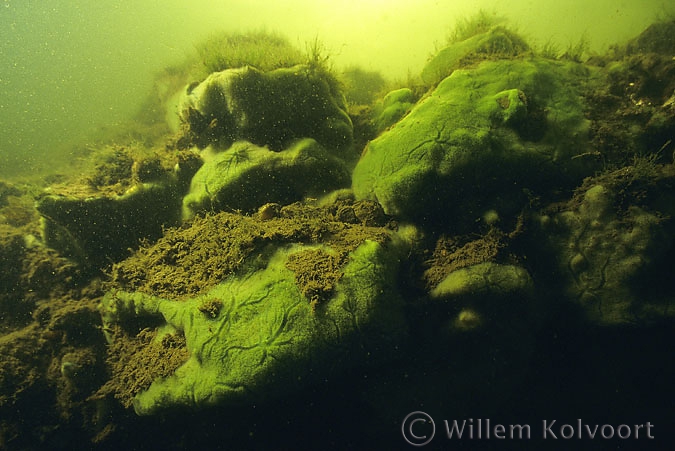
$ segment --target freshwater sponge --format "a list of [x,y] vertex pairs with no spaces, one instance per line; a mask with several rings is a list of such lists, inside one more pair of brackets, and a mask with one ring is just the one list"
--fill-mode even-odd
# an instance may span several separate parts
[[[389,352],[406,332],[402,301],[395,287],[396,272],[401,251],[401,245],[390,241],[384,245],[371,241],[366,241],[350,254],[339,281],[334,285],[332,297],[316,306],[304,296],[296,282],[296,275],[287,265],[289,256],[318,247],[296,246],[277,250],[266,268],[229,278],[206,293],[184,301],[169,300],[141,293],[109,292],[102,302],[101,311],[106,327],[138,321],[143,317],[161,315],[167,323],[161,330],[179,330],[184,334],[190,357],[171,377],[154,381],[149,389],[138,394],[133,401],[137,414],[144,415],[182,406],[196,407],[251,401],[269,396],[282,395],[366,360],[370,363],[390,358]],[[323,252],[331,252],[330,248],[322,247]]]

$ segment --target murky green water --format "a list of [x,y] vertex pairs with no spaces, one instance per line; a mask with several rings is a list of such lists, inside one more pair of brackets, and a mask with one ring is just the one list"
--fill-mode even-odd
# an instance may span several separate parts
[[[621,448],[639,440],[666,439],[672,420],[673,379],[675,223],[675,8],[669,13],[661,0],[221,0],[2,0],[0,14],[0,449],[395,449],[436,434],[432,447],[456,447],[450,428],[467,427],[462,449],[514,449],[530,438],[543,450],[570,443],[582,449]],[[497,428],[516,424],[528,434],[502,441]]]
[[585,33],[593,50],[601,50],[637,34],[664,11],[662,0],[621,1],[605,0],[531,1],[527,0],[507,1],[486,0],[467,2],[422,0],[286,0],[276,1],[254,0],[141,1],[4,0],[0,7],[0,174],[4,176],[44,171],[60,164],[67,165],[81,147],[87,147],[133,116],[150,92],[154,75],[168,65],[183,60],[194,51],[195,44],[217,31],[267,30],[281,33],[300,48],[318,36],[333,55],[333,62],[338,68],[353,65],[380,71],[388,78],[403,78],[418,73],[429,56],[444,39],[457,19],[483,9],[507,17],[534,43],[556,42],[565,47]]

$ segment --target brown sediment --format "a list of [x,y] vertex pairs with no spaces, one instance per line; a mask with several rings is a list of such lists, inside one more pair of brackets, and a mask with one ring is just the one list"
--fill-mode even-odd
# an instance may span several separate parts
[[[139,291],[176,300],[204,292],[238,270],[248,258],[263,259],[268,248],[296,244],[313,244],[325,246],[303,250],[290,255],[286,267],[295,273],[296,284],[312,306],[330,297],[350,253],[366,240],[385,242],[390,236],[385,216],[377,214],[378,209],[364,202],[341,201],[337,204],[323,207],[297,203],[280,208],[277,214],[270,217],[254,214],[250,216],[225,212],[198,217],[185,226],[165,230],[165,236],[152,245],[144,246],[127,259],[113,267],[112,284],[127,291]],[[155,339],[155,332],[148,329],[138,331],[116,328],[112,332],[112,343],[109,348],[107,361],[112,376],[93,398],[103,398],[111,394],[127,407],[131,406],[135,395],[149,387],[153,380],[170,375],[189,358],[182,335],[166,335],[159,341]],[[210,318],[216,317],[223,303],[216,299],[205,299],[198,309]],[[348,217],[350,222],[341,222],[340,217]],[[367,226],[362,223],[375,224],[379,220],[379,226]]]
[[[357,202],[343,201],[338,205],[323,207],[297,203],[282,207],[277,216],[263,219],[256,215],[248,216],[235,213],[223,212],[196,218],[185,226],[166,230],[164,236],[154,244],[144,246],[129,258],[113,266],[112,280],[115,286],[130,291],[140,291],[164,297],[177,298],[189,296],[203,292],[237,271],[248,257],[263,255],[268,246],[274,244],[321,244],[331,247],[340,255],[346,255],[367,239],[384,242],[388,236],[385,217],[367,213],[371,210]],[[343,222],[338,218],[347,207],[358,212],[350,215],[350,222]],[[295,269],[303,273],[300,280],[310,280],[309,271],[300,268],[297,256]],[[340,264],[345,262],[340,258]]]
[[112,395],[128,408],[132,406],[134,396],[143,390],[147,389],[155,379],[168,377],[189,358],[189,354],[187,350],[184,336],[179,333],[165,335],[156,340],[157,331],[153,329],[143,329],[135,335],[128,334],[119,328],[115,328],[112,332],[113,339],[108,351],[107,363],[111,373],[111,377],[97,392],[91,399],[99,399]]
[[520,233],[521,224],[520,219],[514,232],[507,234],[495,228],[490,228],[488,232],[481,236],[477,237],[441,235],[436,241],[435,248],[430,257],[424,263],[424,268],[423,278],[427,289],[431,289],[437,285],[451,272],[467,267],[482,263],[506,260],[513,258],[508,252],[508,247],[511,240]]
[[286,263],[286,267],[295,273],[295,281],[301,292],[310,302],[312,306],[316,306],[320,302],[328,299],[331,295],[334,287],[342,276],[341,268],[348,254],[345,252],[335,255],[329,253],[321,249],[310,249],[290,254]]

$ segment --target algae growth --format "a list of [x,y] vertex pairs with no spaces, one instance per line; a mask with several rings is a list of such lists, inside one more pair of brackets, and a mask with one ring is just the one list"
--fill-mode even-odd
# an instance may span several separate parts
[[[516,421],[525,408],[548,418],[566,414],[583,404],[595,417],[613,411],[628,418],[634,407],[661,425],[668,419],[672,369],[670,352],[675,292],[669,280],[673,261],[675,86],[671,22],[655,24],[631,42],[587,59],[583,41],[566,52],[532,46],[503,20],[483,13],[460,24],[417,76],[396,83],[365,69],[350,67],[341,76],[317,39],[302,52],[277,35],[260,32],[214,36],[197,48],[197,55],[161,74],[144,112],[149,140],[118,137],[88,153],[77,175],[62,175],[41,183],[0,182],[0,350],[0,446],[13,449],[55,446],[77,439],[84,447],[147,448],[187,446],[278,449],[282,433],[302,431],[312,447],[400,446],[400,419],[409,411],[424,409],[458,417],[468,412],[489,412]],[[598,379],[588,392],[565,388],[566,380],[585,381],[590,373]],[[642,404],[624,402],[625,396],[640,397]],[[650,386],[658,369],[667,375]]]

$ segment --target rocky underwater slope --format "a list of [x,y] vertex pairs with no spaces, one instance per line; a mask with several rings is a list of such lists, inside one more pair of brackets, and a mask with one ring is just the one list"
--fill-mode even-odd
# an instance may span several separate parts
[[[356,71],[341,81],[317,47],[304,59],[270,36],[237,37],[240,49],[255,41],[285,58],[261,61],[220,54],[208,61],[206,73],[172,70],[173,88],[152,106],[154,139],[103,145],[89,156],[80,175],[55,177],[48,187],[0,181],[0,448],[276,448],[290,442],[327,448],[405,446],[400,423],[409,412],[422,411],[437,419],[493,418],[495,422],[540,424],[543,419],[619,425],[652,423],[657,440],[672,428],[673,364],[675,193],[675,22],[656,23],[630,42],[582,61],[582,48],[534,50],[513,31],[498,23],[457,37],[430,59],[418,79],[375,95],[379,77]],[[620,445],[618,434],[602,444]]]

